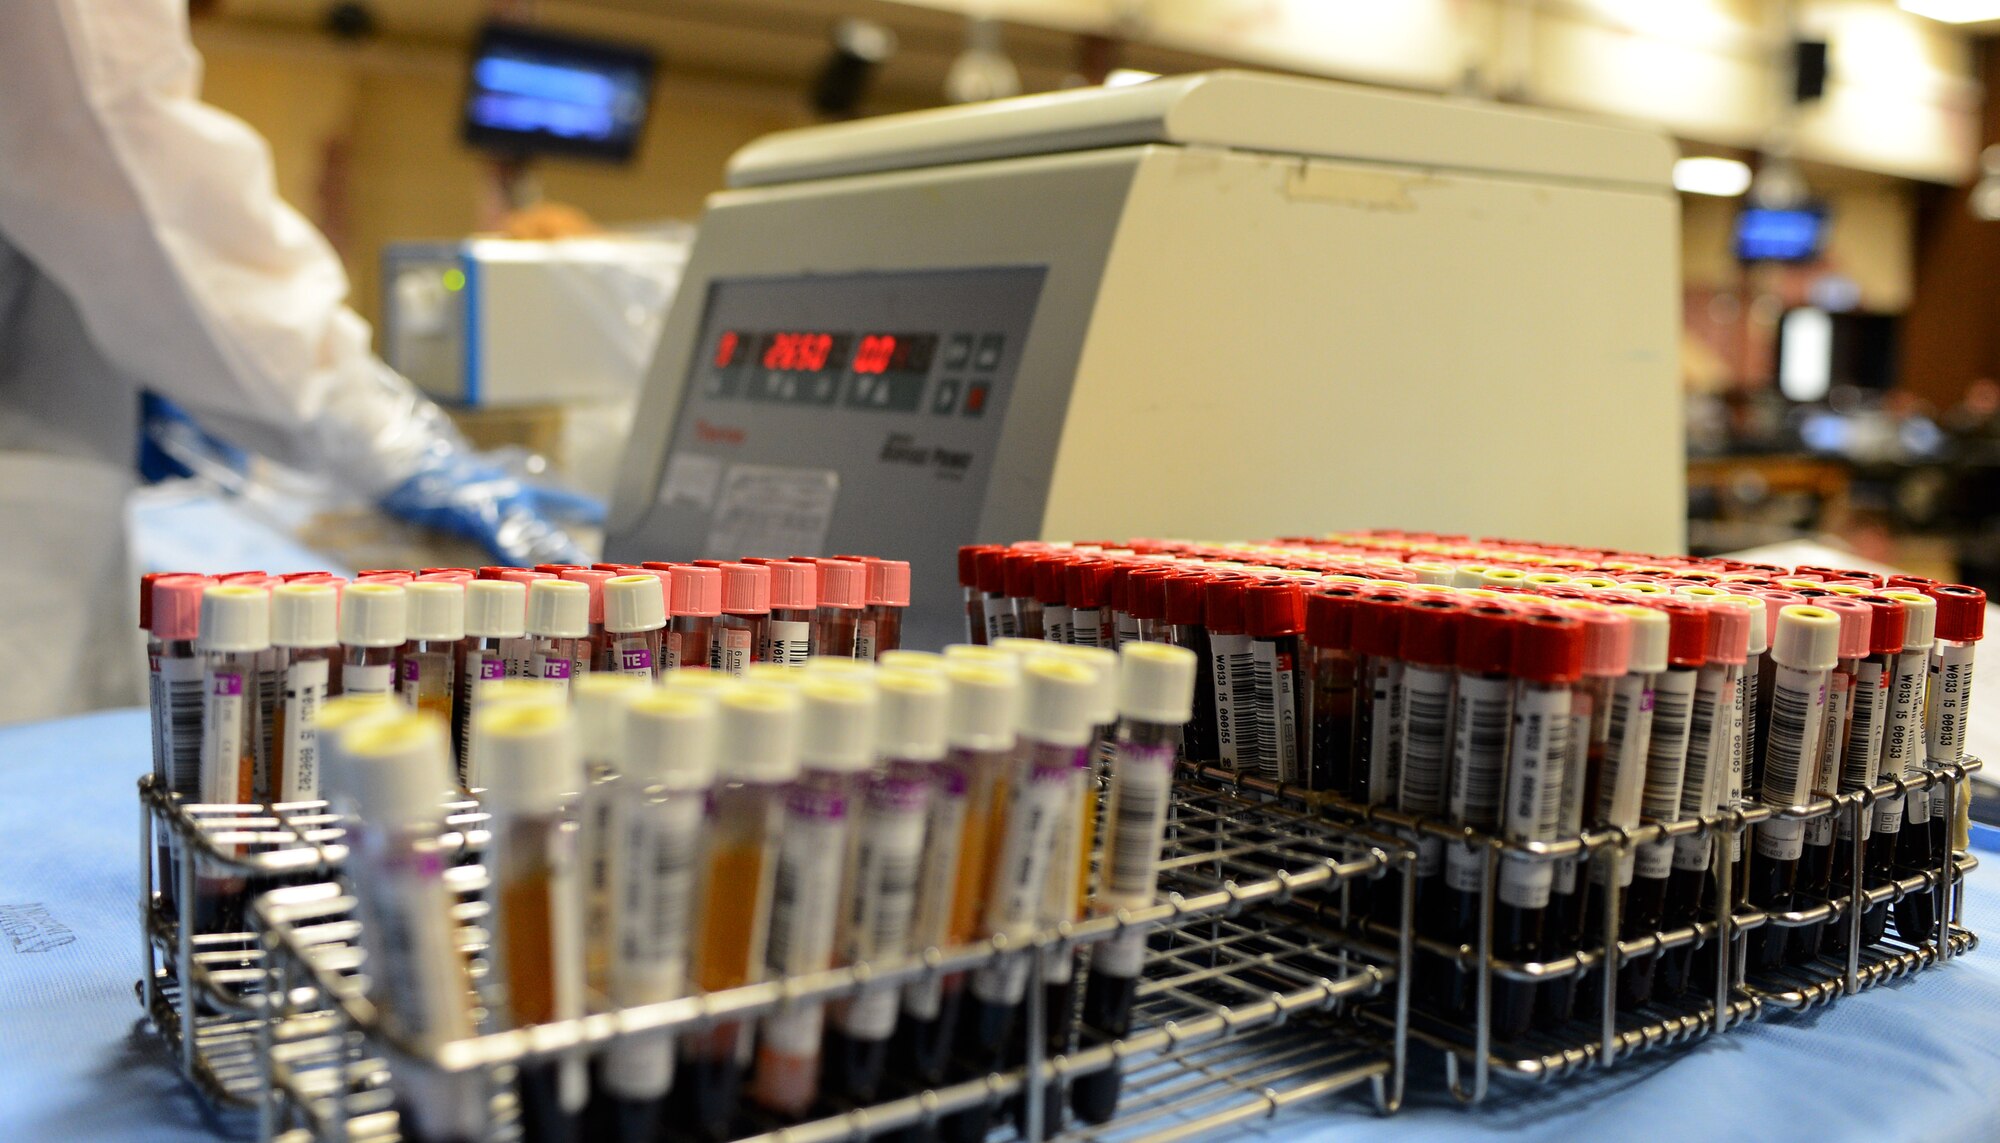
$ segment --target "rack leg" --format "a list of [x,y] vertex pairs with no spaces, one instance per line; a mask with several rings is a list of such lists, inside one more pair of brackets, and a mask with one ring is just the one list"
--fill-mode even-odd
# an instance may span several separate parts
[[1733,925],[1733,890],[1735,855],[1735,839],[1742,835],[1717,829],[1711,833],[1716,872],[1716,979],[1713,998],[1714,1006],[1711,1022],[1713,1030],[1719,1034],[1728,1028],[1734,946]]
[[145,1012],[151,1019],[157,1000],[157,986],[154,948],[151,925],[154,897],[152,807],[143,789],[140,796],[139,858],[139,927],[142,951],[141,997]]
[[1609,864],[1602,888],[1604,899],[1604,928],[1602,936],[1599,986],[1600,990],[1599,1027],[1601,1044],[1600,1065],[1609,1067],[1615,1050],[1617,990],[1620,962],[1618,933],[1621,927],[1621,896],[1616,882],[1624,850],[1620,848],[1606,850],[1603,857]]
[[1386,1114],[1400,1107],[1404,1093],[1411,988],[1415,962],[1415,897],[1417,882],[1413,863],[1405,867],[1402,882],[1401,918],[1397,956],[1397,978],[1389,1097],[1385,1100],[1378,1085],[1376,1096],[1377,1104]]
[[[1947,769],[1940,778],[1945,820],[1944,843],[1941,847],[1942,858],[1935,898],[1937,960],[1941,964],[1951,957],[1949,900],[1955,889],[1955,852],[1953,848],[1952,825],[1956,811],[1957,777]],[[1934,822],[1938,815],[1936,798],[1932,801]]]
[[1845,955],[1845,991],[1851,997],[1862,989],[1859,975],[1862,921],[1865,910],[1866,887],[1864,871],[1866,839],[1863,832],[1872,817],[1872,808],[1865,798],[1847,807],[1845,812],[1852,813],[1852,837],[1849,884],[1847,937]]
[[197,1012],[198,1008],[192,965],[192,951],[194,942],[197,847],[184,844],[178,870],[177,909],[178,924],[175,943],[175,969],[178,980],[180,1054],[183,1071],[192,1080],[195,1073]]
[[1047,1010],[1043,981],[1043,949],[1037,947],[1024,954],[1029,957],[1027,1000],[1027,1038],[1022,1093],[1027,1121],[1025,1143],[1042,1143],[1045,1094],[1041,1075],[1045,1057],[1047,1023],[1051,1015]]

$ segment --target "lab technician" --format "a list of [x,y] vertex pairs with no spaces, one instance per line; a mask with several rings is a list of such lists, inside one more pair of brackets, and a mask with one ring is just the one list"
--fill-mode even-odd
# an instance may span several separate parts
[[575,545],[539,513],[535,493],[479,459],[440,411],[371,353],[369,325],[346,305],[348,280],[324,236],[276,195],[268,146],[249,126],[199,101],[200,61],[190,42],[185,0],[8,0],[0,5],[0,653],[8,661],[0,688],[0,723],[140,701],[142,664],[136,647],[123,511],[135,471],[141,387],[181,404],[211,433],[289,464],[321,473],[399,516],[473,538],[518,563],[571,557]]

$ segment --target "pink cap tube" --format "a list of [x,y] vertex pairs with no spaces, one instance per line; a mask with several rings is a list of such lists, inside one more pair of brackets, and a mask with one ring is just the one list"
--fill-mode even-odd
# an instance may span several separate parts
[[818,573],[814,565],[785,559],[753,558],[743,562],[766,568],[769,576],[769,601],[771,610],[811,610],[816,606]]
[[719,615],[722,609],[722,572],[717,568],[693,565],[676,565],[672,570],[670,584],[670,613],[675,616],[712,617]]
[[621,573],[587,568],[573,568],[559,573],[561,579],[585,584],[589,590],[588,620],[593,624],[602,624],[604,615],[603,584]]
[[1874,608],[1858,599],[1842,595],[1811,600],[1813,604],[1834,612],[1839,618],[1841,623],[1837,656],[1842,659],[1859,659],[1868,657],[1871,650],[1871,636]]
[[538,580],[545,580],[558,578],[552,573],[540,572],[522,568],[508,568],[499,573],[498,578],[505,581],[517,582],[526,586]]
[[771,572],[762,565],[742,563],[725,563],[719,568],[722,579],[722,612],[743,615],[768,614],[771,608]]
[[911,565],[907,560],[869,559],[865,564],[867,575],[866,596],[867,604],[900,607],[909,607],[911,596]]
[[863,608],[866,600],[866,571],[864,565],[851,561],[835,559],[820,559],[815,561],[819,574],[819,605],[850,609]]
[[[1751,622],[1749,612],[1741,606],[1717,604],[1707,605],[1708,622],[1705,654],[1708,662],[1732,665],[1740,665],[1746,661]],[[1863,608],[1872,616],[1872,609]]]
[[152,582],[152,635],[163,641],[191,641],[199,637],[200,608],[203,592],[215,581],[205,576],[188,574],[162,577]]

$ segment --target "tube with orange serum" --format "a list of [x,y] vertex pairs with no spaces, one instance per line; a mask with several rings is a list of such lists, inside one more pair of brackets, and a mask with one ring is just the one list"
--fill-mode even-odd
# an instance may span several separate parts
[[587,978],[592,989],[603,992],[612,955],[612,866],[614,845],[613,810],[627,788],[623,775],[629,707],[653,690],[649,679],[613,672],[594,672],[575,681],[570,688],[578,724],[577,739],[585,779],[578,803]]
[[589,592],[587,648],[583,657],[590,671],[614,669],[608,666],[610,644],[604,625],[604,608],[603,585],[617,574],[615,571],[579,567],[563,569],[558,575],[562,580],[584,584]]
[[770,578],[769,617],[756,656],[758,661],[799,668],[814,652],[813,629],[816,616],[818,571],[814,564],[798,560],[756,558],[743,561],[766,567]]
[[[875,963],[909,954],[925,846],[925,833],[936,769],[946,752],[947,686],[943,672],[884,669],[878,678],[877,770],[866,778],[842,944],[836,955],[840,964]],[[831,1098],[861,1106],[879,1100],[888,1065],[890,1038],[895,1029],[901,990],[893,986],[874,986],[835,1006],[827,1035],[823,1082]]]
[[813,643],[815,654],[859,659],[857,651],[861,623],[865,613],[866,589],[866,570],[864,565],[850,560],[820,559],[812,561],[817,569],[817,603]]
[[[1049,869],[1079,767],[1087,767],[1096,697],[1096,671],[1081,663],[1054,657],[1034,657],[1020,665],[1022,693],[1017,743],[1009,769],[1003,834],[993,851],[988,901],[979,936],[1019,941],[1033,935],[1041,919]],[[1004,953],[973,974],[969,1012],[962,1013],[957,1027],[955,1058],[963,1078],[986,1074],[1004,1062],[1027,987],[1032,950]],[[984,1139],[990,1124],[991,1109],[983,1103],[946,1119],[945,1134],[950,1139]]]
[[[1105,817],[1106,840],[1097,889],[1090,910],[1100,916],[1151,906],[1156,891],[1164,831],[1173,790],[1174,761],[1181,727],[1191,716],[1198,661],[1192,651],[1167,644],[1140,643],[1120,651],[1117,705],[1120,714]],[[1130,1033],[1131,1013],[1146,949],[1147,929],[1134,925],[1094,948],[1082,1006],[1082,1034],[1092,1042],[1116,1041]],[[1092,1125],[1107,1122],[1115,1112],[1120,1093],[1120,1072],[1114,1067],[1076,1078],[1071,1089],[1071,1106],[1078,1118]]]
[[339,677],[340,693],[395,693],[396,665],[400,649],[407,637],[407,594],[403,585],[377,582],[355,582],[342,590],[337,623],[344,655]]
[[759,651],[765,639],[770,617],[770,569],[760,565],[731,562],[717,565],[721,575],[721,612],[715,619],[707,666],[740,678],[752,662],[760,661]]
[[[454,787],[446,722],[430,714],[400,712],[379,696],[334,701],[380,703],[376,713],[339,731],[339,747],[328,751],[334,810],[346,819],[348,856],[342,872],[354,890],[361,945],[367,958],[367,995],[386,1030],[402,1042],[425,1050],[472,1037],[477,1031],[477,1001],[467,959],[461,951],[446,874],[453,862],[440,846],[445,801]],[[490,1108],[486,1074],[479,1072],[444,1073],[415,1058],[397,1056],[390,1074],[403,1138],[428,1143],[472,1143],[485,1138]]]
[[[696,911],[696,933],[690,957],[694,985],[702,992],[720,992],[764,979],[778,849],[785,830],[787,791],[799,773],[802,703],[793,688],[717,681],[674,687],[676,691],[710,689],[719,694],[718,782],[712,789]],[[670,1120],[682,1134],[712,1143],[732,1137],[751,1048],[751,1028],[740,1020],[691,1031],[680,1042],[669,1109]]]
[[405,587],[407,610],[406,642],[400,650],[400,693],[405,703],[415,709],[437,714],[449,724],[458,687],[456,678],[457,662],[465,635],[465,588],[456,582],[414,581]]
[[[773,977],[819,972],[831,966],[846,926],[842,912],[853,859],[864,780],[873,761],[877,699],[873,684],[810,672],[798,684],[803,707],[799,778],[787,792],[764,968]],[[786,1008],[762,1019],[751,1097],[764,1110],[791,1120],[803,1117],[817,1100],[825,1009],[818,1001]]]
[[532,646],[527,677],[567,688],[573,679],[588,672],[589,590],[584,584],[556,579],[534,581],[528,586],[526,632]]
[[[713,695],[685,689],[645,691],[626,708],[623,768],[613,804],[611,862],[611,951],[606,996],[620,1008],[670,1001],[684,995],[688,987],[706,803],[715,772],[717,747],[717,705]],[[598,1058],[596,1099],[588,1130],[589,1137],[623,1143],[653,1143],[666,1127],[666,1097],[672,1086],[675,1058],[672,1032],[653,1032],[626,1037],[608,1046]]]
[[[269,593],[266,587],[219,583],[203,590],[197,648],[201,656],[203,702],[199,801],[206,804],[237,805],[253,802],[264,742],[259,697],[260,659],[269,649]],[[238,927],[242,914],[243,879],[210,874],[201,876],[196,887],[194,916],[198,930],[211,932]]]
[[313,728],[332,688],[332,673],[339,660],[337,617],[338,591],[328,583],[284,583],[271,589],[271,642],[283,657],[280,700],[275,704],[266,750],[270,771],[270,799],[278,803],[311,800],[321,797],[318,751]]
[[656,679],[661,671],[662,632],[667,623],[665,585],[651,573],[613,576],[602,584],[606,654],[600,663],[602,671],[648,680]]
[[648,564],[649,570],[668,571],[669,581],[671,627],[663,640],[663,672],[683,668],[708,668],[716,618],[720,615],[722,600],[722,573],[718,568],[688,564]]
[[[584,925],[574,810],[585,781],[577,747],[575,718],[567,705],[532,702],[489,705],[475,713],[486,783],[482,804],[490,812],[490,842],[486,855],[497,1026],[515,1028],[581,1017],[585,1006]],[[518,1075],[524,1137],[543,1140],[572,1139],[587,1097],[588,1079],[580,1058],[568,1057],[522,1064]],[[538,580],[538,586],[568,586],[584,594],[582,585]]]
[[[983,661],[946,657],[944,673],[947,685],[946,755],[935,768],[910,941],[912,950],[946,949],[976,940],[989,896],[993,848],[1004,825],[1007,768],[1014,748],[1019,686],[1018,666],[1005,654]],[[920,1084],[934,1086],[945,1080],[964,988],[963,973],[914,979],[902,989],[902,1014],[891,1045],[891,1070]]]

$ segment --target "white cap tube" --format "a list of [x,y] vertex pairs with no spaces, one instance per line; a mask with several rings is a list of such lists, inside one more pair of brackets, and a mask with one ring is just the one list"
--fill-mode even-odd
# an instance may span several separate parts
[[632,704],[654,690],[646,679],[622,673],[595,671],[573,680],[570,693],[575,706],[579,749],[585,763],[600,763],[622,770],[620,761],[626,752],[627,713]]
[[991,664],[948,660],[945,675],[948,687],[947,710],[947,739],[950,746],[971,751],[1005,751],[1014,744],[1020,677],[1015,670],[998,668]]
[[536,580],[529,586],[526,626],[527,634],[550,638],[579,638],[589,635],[589,588],[583,583],[560,580]]
[[808,676],[798,689],[804,703],[803,743],[801,749],[802,766],[811,769],[849,773],[866,770],[873,761],[876,730],[877,700],[874,686],[826,675]]
[[1774,661],[1781,665],[1804,670],[1831,670],[1838,660],[1840,618],[1831,611],[1815,606],[1793,604],[1780,609],[1771,651]]
[[880,672],[877,689],[879,708],[876,747],[880,756],[886,759],[922,762],[936,761],[944,755],[946,745],[947,686],[941,672],[890,669]]
[[614,633],[628,633],[658,630],[666,625],[667,617],[664,597],[660,589],[660,579],[650,575],[625,575],[606,580],[603,586],[603,609],[605,630]]
[[1117,707],[1120,714],[1134,721],[1171,725],[1183,724],[1191,718],[1197,663],[1193,651],[1165,643],[1132,643],[1118,651]]
[[198,645],[202,650],[211,652],[240,653],[260,651],[270,647],[270,595],[264,587],[239,584],[209,586],[202,597]]
[[1928,650],[1935,642],[1936,600],[1919,592],[1895,590],[1882,593],[1887,597],[1902,603],[1905,609],[1905,620],[1904,651]]
[[407,638],[407,596],[404,586],[379,583],[356,583],[344,588],[339,616],[340,642],[349,646],[372,647],[399,647]]
[[465,625],[467,635],[484,638],[519,638],[525,635],[526,585],[514,581],[478,580],[466,586]]
[[1073,660],[1089,668],[1094,676],[1091,719],[1093,724],[1099,726],[1111,724],[1117,720],[1119,711],[1119,653],[1105,648],[1042,644],[1057,655]]
[[801,732],[801,700],[793,689],[743,682],[725,693],[720,700],[720,751],[717,758],[718,771],[725,780],[765,783],[790,782],[798,773]]
[[522,816],[543,815],[559,811],[583,790],[584,776],[577,749],[574,716],[568,707],[553,703],[526,702],[483,706],[473,714],[483,752],[484,805],[496,813]]
[[1631,620],[1632,644],[1628,660],[1628,672],[1636,674],[1655,674],[1665,671],[1669,664],[1670,622],[1665,613],[1653,608],[1635,604],[1613,605],[1613,610]]
[[415,641],[456,642],[465,636],[465,589],[462,584],[453,582],[413,582],[404,588],[407,607],[407,638]]
[[339,811],[373,827],[420,827],[429,833],[441,830],[446,800],[458,796],[452,774],[448,730],[443,719],[434,714],[410,713],[366,719],[350,725],[340,735]]
[[1097,700],[1097,672],[1085,664],[1065,658],[1044,656],[1031,659],[1022,668],[1023,691],[1018,728],[1020,736],[1052,745],[1081,747],[1089,742]]
[[273,645],[282,647],[313,648],[333,646],[338,642],[337,620],[339,593],[333,585],[325,583],[285,583],[272,588],[270,600],[270,638]]
[[626,710],[626,749],[624,757],[624,779],[643,787],[656,785],[675,790],[698,790],[710,784],[715,774],[718,736],[718,705],[711,696],[694,691],[654,690],[636,699]]

